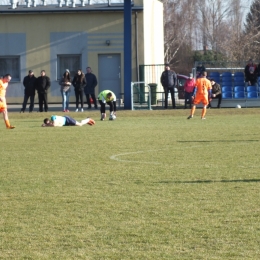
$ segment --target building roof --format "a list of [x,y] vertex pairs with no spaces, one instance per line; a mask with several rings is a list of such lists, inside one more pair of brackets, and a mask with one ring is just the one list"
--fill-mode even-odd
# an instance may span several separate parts
[[[124,4],[113,4],[109,6],[106,4],[102,4],[88,5],[82,6],[78,3],[74,8],[71,4],[68,6],[62,5],[62,7],[59,7],[59,5],[38,5],[35,7],[32,6],[28,7],[25,5],[17,5],[16,8],[13,8],[12,5],[0,5],[0,14],[22,14],[49,13],[65,13],[98,12],[123,12],[124,10]],[[143,11],[143,6],[136,6],[132,4],[132,11]]]

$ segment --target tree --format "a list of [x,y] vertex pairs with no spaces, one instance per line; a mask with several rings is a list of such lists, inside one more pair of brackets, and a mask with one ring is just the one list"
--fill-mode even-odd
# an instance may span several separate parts
[[247,15],[245,25],[245,29],[244,31],[246,40],[245,43],[245,52],[248,56],[249,57],[254,58],[259,57],[260,53],[260,0],[254,0],[250,7],[250,11]]

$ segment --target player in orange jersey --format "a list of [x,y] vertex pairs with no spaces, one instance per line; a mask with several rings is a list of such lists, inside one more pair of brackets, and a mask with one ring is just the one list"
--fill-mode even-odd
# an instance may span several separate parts
[[7,108],[6,99],[5,94],[6,96],[6,90],[11,79],[11,75],[10,74],[6,74],[1,80],[0,78],[0,113],[3,113],[3,116],[6,126],[7,129],[14,129],[15,127],[10,125],[10,123],[8,117]]
[[196,85],[195,87],[192,95],[193,103],[191,110],[191,113],[187,119],[192,119],[196,109],[196,105],[200,104],[201,102],[203,105],[202,113],[201,115],[201,119],[205,119],[205,117],[207,106],[211,97],[211,88],[212,90],[211,82],[206,78],[207,76],[207,72],[205,71],[203,72],[202,73],[202,77],[197,79],[196,81]]

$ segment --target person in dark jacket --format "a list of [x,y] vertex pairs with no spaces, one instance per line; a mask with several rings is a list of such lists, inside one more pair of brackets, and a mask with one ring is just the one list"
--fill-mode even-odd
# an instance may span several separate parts
[[199,62],[198,66],[196,68],[196,78],[203,77],[203,74],[206,70],[204,65],[200,62]]
[[[256,63],[255,65],[252,59],[250,59],[247,64],[244,71],[245,75],[245,82],[249,84],[248,85],[255,85],[257,78],[257,68]],[[253,84],[252,83],[253,81]]]
[[36,89],[38,93],[39,103],[39,112],[43,112],[43,105],[44,103],[44,108],[45,112],[48,112],[48,104],[47,95],[48,89],[49,89],[51,85],[50,80],[50,78],[46,76],[46,74],[45,70],[42,70],[41,72],[41,76],[37,78],[37,79],[35,82]]
[[94,107],[97,108],[97,103],[95,93],[95,87],[96,87],[98,82],[96,77],[92,72],[91,68],[89,67],[86,68],[87,73],[85,75],[86,82],[86,86],[85,86],[84,90],[86,97],[89,110],[90,108],[91,110],[91,106],[90,95],[92,99],[94,104]]
[[171,65],[167,64],[165,66],[165,71],[162,73],[161,78],[161,83],[164,89],[165,97],[165,107],[167,110],[168,106],[168,92],[170,92],[171,93],[172,103],[173,108],[176,108],[175,103],[175,99],[174,92],[177,82],[177,76],[175,72],[171,70],[170,71],[170,66]]
[[[222,98],[221,86],[217,83],[213,80],[215,79],[210,79],[210,80],[212,87],[212,93],[211,98],[216,99],[218,99],[218,104],[217,106],[219,109],[221,104]],[[211,102],[209,99],[209,103],[207,108],[211,108]]]
[[76,99],[76,108],[75,112],[78,112],[79,100],[80,98],[81,104],[81,112],[84,112],[83,105],[83,96],[84,86],[86,85],[86,81],[84,73],[79,69],[73,79],[72,84],[74,87]]
[[23,81],[24,89],[24,99],[20,113],[23,112],[23,113],[25,112],[27,103],[29,98],[30,98],[30,101],[29,112],[32,112],[34,108],[35,89],[35,84],[36,78],[32,70],[29,70],[28,75],[24,77]]

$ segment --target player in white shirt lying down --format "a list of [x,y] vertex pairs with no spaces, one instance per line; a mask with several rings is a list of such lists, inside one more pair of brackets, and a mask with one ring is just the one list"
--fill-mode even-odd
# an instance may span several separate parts
[[42,127],[54,127],[71,126],[82,126],[87,124],[92,126],[93,124],[94,126],[95,122],[94,120],[90,118],[84,119],[80,122],[76,121],[76,120],[69,116],[62,116],[52,115],[50,119],[49,118],[45,118]]

